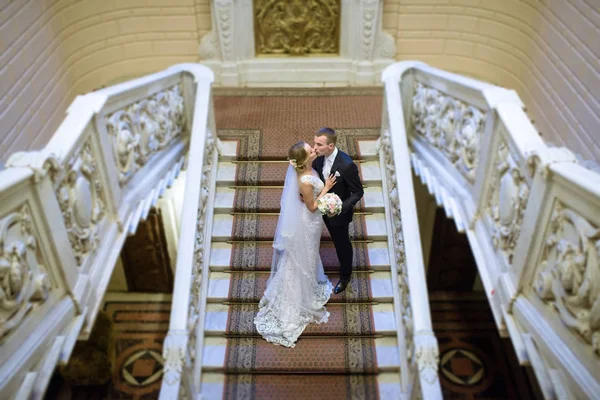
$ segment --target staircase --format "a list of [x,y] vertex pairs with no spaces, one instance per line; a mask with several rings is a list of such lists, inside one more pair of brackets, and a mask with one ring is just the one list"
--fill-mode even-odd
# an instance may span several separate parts
[[[600,391],[600,328],[598,324],[600,237],[600,174],[582,165],[570,150],[547,146],[530,122],[515,92],[413,62],[391,64],[383,73],[383,111],[369,140],[360,139],[354,155],[367,189],[351,234],[356,241],[356,270],[350,290],[330,301],[331,323],[308,329],[293,351],[268,344],[255,335],[251,321],[264,287],[285,157],[272,149],[285,149],[277,139],[262,144],[271,158],[248,158],[243,146],[233,145],[227,123],[239,117],[256,117],[267,109],[261,99],[243,115],[235,112],[216,123],[213,109],[212,72],[199,64],[185,64],[76,98],[55,135],[42,150],[12,154],[0,174],[0,390],[3,398],[42,398],[55,367],[68,363],[75,341],[87,339],[100,307],[116,260],[128,234],[133,233],[182,168],[187,168],[170,324],[163,351],[164,365],[161,398],[235,398],[258,393],[265,398],[291,393],[363,398],[441,398],[438,343],[432,328],[411,168],[468,238],[498,331],[511,340],[520,365],[531,365],[544,398],[595,398]],[[328,108],[314,101],[311,111],[331,110],[324,125],[348,126],[350,119],[380,105]],[[325,231],[321,255],[334,283],[336,261]],[[279,116],[291,116],[283,103],[272,106]],[[303,138],[318,125],[297,131]]]
[[[256,332],[253,323],[269,274],[271,264],[272,242],[278,215],[281,192],[287,166],[285,159],[286,148],[282,144],[280,160],[247,163],[247,154],[237,154],[237,142],[222,141],[223,149],[218,166],[210,262],[210,275],[206,311],[202,378],[203,398],[208,399],[258,398],[263,399],[298,398],[323,399],[400,398],[399,360],[390,272],[385,213],[378,156],[374,140],[358,141],[360,160],[354,153],[365,187],[365,196],[358,206],[351,235],[355,249],[353,281],[346,292],[332,297],[327,307],[331,314],[328,324],[309,325],[293,350],[267,343]],[[337,281],[337,257],[326,228],[323,234],[321,256],[327,273],[334,285]]]

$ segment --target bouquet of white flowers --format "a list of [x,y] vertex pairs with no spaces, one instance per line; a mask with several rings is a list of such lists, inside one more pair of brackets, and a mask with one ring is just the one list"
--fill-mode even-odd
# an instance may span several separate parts
[[328,193],[324,195],[324,196],[317,200],[317,207],[320,212],[324,215],[330,216],[335,216],[341,213],[342,207],[342,202],[340,198],[337,194],[333,193]]

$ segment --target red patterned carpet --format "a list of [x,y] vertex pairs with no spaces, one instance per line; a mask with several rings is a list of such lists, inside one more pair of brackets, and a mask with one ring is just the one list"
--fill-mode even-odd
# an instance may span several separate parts
[[[355,273],[350,287],[342,295],[333,295],[329,308],[332,315],[328,324],[309,326],[294,348],[290,349],[268,343],[257,334],[253,322],[258,303],[265,289],[271,262],[273,238],[278,216],[255,214],[278,212],[281,189],[269,187],[283,185],[287,163],[266,163],[258,161],[238,164],[236,175],[235,215],[232,236],[235,241],[230,265],[231,275],[229,298],[231,304],[227,329],[227,355],[223,371],[226,375],[225,399],[257,398],[262,399],[343,399],[379,399],[376,377],[378,371],[375,350],[373,319],[371,306],[372,298],[368,273]],[[301,140],[311,142],[315,131],[322,126],[335,127],[341,136],[338,146],[357,159],[360,155],[357,146],[357,139],[377,139],[381,113],[381,96],[372,91],[336,91],[342,96],[330,96],[327,91],[298,90],[262,91],[251,90],[241,96],[216,96],[215,101],[218,135],[221,139],[238,141],[238,160],[286,160],[288,147]],[[324,229],[321,253],[330,278],[335,285],[339,265],[328,232]],[[355,247],[355,263],[357,271],[370,269],[365,245],[358,243]],[[357,215],[351,229],[352,240],[363,240],[367,238],[363,216]]]

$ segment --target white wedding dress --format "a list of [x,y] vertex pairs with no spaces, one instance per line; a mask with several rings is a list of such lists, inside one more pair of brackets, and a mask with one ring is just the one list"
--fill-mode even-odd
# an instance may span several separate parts
[[[269,342],[289,347],[295,347],[295,343],[309,323],[323,323],[328,321],[329,313],[324,306],[329,300],[333,287],[324,272],[319,252],[320,242],[323,226],[323,218],[319,211],[311,213],[300,200],[296,171],[289,167],[281,202],[281,210],[274,241],[274,252],[271,273],[264,295],[259,304],[259,310],[254,320],[258,332]],[[301,181],[311,183],[315,199],[323,188],[324,184],[313,169],[312,175],[301,176]]]

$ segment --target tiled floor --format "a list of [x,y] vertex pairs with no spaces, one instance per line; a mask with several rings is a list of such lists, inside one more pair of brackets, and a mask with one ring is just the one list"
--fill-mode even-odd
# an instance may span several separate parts
[[445,399],[499,399],[535,399],[524,367],[519,366],[509,339],[501,340],[484,293],[432,293],[430,299],[434,331],[438,339],[440,352],[440,365],[439,374]]

